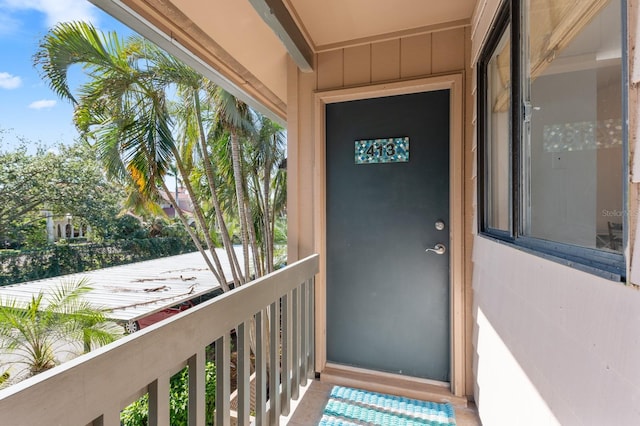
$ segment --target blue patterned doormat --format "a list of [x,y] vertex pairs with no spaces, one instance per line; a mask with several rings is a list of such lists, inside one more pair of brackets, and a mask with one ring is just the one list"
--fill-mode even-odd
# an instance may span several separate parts
[[361,426],[365,425],[396,426],[415,426],[419,425],[446,426],[456,425],[454,410],[450,404],[435,403],[376,393],[339,386],[334,386],[331,392],[329,400],[325,407],[319,426]]

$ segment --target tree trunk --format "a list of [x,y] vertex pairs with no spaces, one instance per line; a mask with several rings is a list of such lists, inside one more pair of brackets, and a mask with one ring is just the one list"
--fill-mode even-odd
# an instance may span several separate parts
[[217,193],[217,189],[214,176],[211,158],[208,152],[205,134],[201,116],[201,108],[198,91],[194,91],[194,102],[196,110],[196,118],[198,122],[199,138],[201,148],[205,173],[209,187],[218,225],[220,226],[220,233],[223,241],[223,245],[226,251],[231,268],[234,286],[240,286],[246,282],[242,274],[233,245],[231,241],[226,223],[223,216]]
[[202,246],[197,236],[193,230],[189,225],[185,215],[183,211],[175,204],[175,200],[168,189],[164,181],[162,181],[162,185],[163,189],[168,195],[169,200],[175,207],[176,205],[175,211],[181,222],[202,256],[206,263],[208,267],[214,275],[218,282],[222,282],[222,280],[216,269],[207,255],[205,250]]
[[219,274],[219,283],[225,292],[230,290],[222,266],[215,250],[215,246],[213,242],[200,205],[197,202],[194,195],[193,189],[189,180],[189,177],[180,158],[179,153],[174,145],[172,149],[176,159],[176,163],[182,177],[183,182],[193,205],[196,221],[201,229],[210,252]]
[[263,222],[265,246],[266,269],[267,273],[273,272],[274,268],[273,261],[273,236],[271,235],[270,222],[270,207],[269,203],[270,193],[270,174],[272,165],[270,159],[266,159],[264,167],[263,186],[263,199],[264,207]]
[[241,229],[241,235],[243,250],[244,272],[244,276],[247,277],[250,275],[249,269],[248,236],[248,230],[247,217],[245,211],[245,199],[243,187],[243,178],[241,156],[241,148],[238,134],[234,129],[230,129],[230,136],[232,161],[236,191],[236,195]]
[[260,261],[260,257],[259,248],[257,244],[257,240],[253,223],[251,215],[251,209],[247,201],[245,199],[245,212],[247,216],[246,220],[249,225],[248,230],[249,243],[251,248],[253,263],[254,261],[254,273],[256,278],[264,275],[264,269]]

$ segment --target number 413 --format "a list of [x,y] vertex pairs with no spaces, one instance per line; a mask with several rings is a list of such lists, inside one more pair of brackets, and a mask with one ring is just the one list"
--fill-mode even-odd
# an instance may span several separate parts
[[387,143],[386,145],[378,144],[373,144],[366,150],[366,154],[372,157],[380,157],[386,154],[386,156],[394,156],[396,152],[395,144],[391,143]]

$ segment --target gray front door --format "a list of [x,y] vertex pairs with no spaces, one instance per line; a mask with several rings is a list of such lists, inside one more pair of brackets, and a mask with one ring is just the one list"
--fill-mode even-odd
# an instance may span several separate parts
[[[330,104],[326,105],[327,216],[327,360],[334,363],[448,382],[450,378],[449,269],[449,90],[421,93]],[[391,162],[368,164],[355,164],[355,141],[409,137],[409,162]],[[440,243],[448,249],[444,254],[424,251]],[[438,221],[444,222],[444,230],[435,229]],[[377,145],[369,154],[374,155],[381,149]]]

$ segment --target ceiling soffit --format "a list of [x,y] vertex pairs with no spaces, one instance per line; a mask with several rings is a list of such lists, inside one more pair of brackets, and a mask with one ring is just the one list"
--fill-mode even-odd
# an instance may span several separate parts
[[324,51],[393,38],[436,31],[469,25],[476,1],[468,0],[443,1],[439,0],[327,0],[322,1],[300,0],[281,0],[286,6],[309,43],[316,52]]

